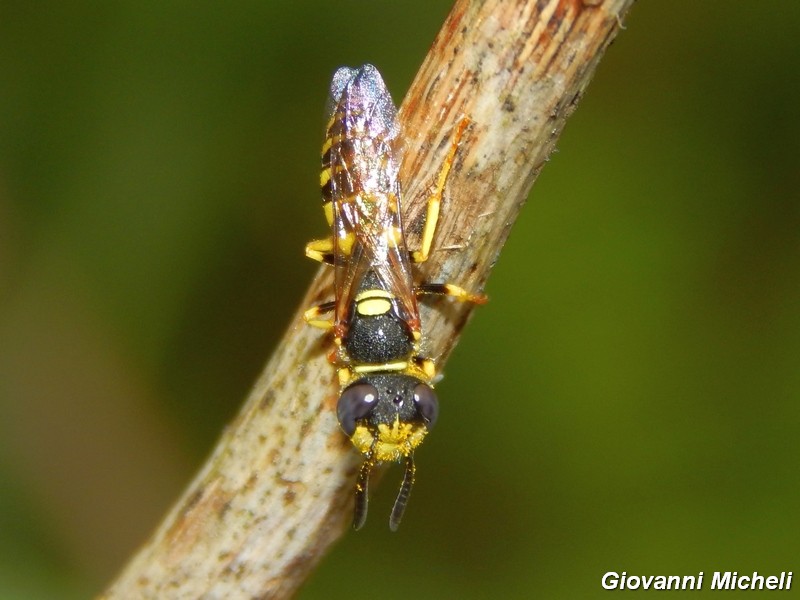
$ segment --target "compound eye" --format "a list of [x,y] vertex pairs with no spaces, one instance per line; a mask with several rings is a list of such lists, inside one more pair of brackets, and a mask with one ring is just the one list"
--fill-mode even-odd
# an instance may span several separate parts
[[373,385],[366,383],[355,383],[344,390],[339,399],[337,406],[337,416],[342,430],[350,437],[355,431],[357,421],[367,416],[373,408],[378,398],[378,391]]
[[432,428],[437,419],[439,410],[437,398],[431,387],[423,383],[418,383],[414,389],[414,402],[420,414],[424,420],[428,428]]

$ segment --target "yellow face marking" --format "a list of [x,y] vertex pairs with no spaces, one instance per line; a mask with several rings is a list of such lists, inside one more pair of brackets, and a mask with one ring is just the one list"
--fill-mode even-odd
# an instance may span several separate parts
[[[375,459],[382,462],[397,462],[411,453],[414,449],[420,445],[427,434],[427,428],[423,425],[407,423],[401,423],[397,417],[392,425],[382,424],[378,425],[377,440],[375,447]],[[368,454],[376,438],[366,425],[359,425],[351,438],[354,445],[362,454]]]

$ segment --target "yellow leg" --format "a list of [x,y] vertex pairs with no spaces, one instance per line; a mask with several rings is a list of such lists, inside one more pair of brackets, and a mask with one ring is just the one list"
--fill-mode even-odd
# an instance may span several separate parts
[[307,324],[325,330],[331,330],[333,327],[333,321],[329,319],[319,319],[320,316],[333,310],[335,306],[335,302],[331,301],[312,307],[305,311],[303,317]]
[[417,356],[415,357],[415,361],[417,365],[425,375],[429,381],[433,381],[436,375],[435,363],[430,359]]
[[483,294],[473,294],[456,285],[450,284],[420,284],[415,289],[416,295],[440,295],[452,297],[461,302],[469,302],[477,304],[485,304],[489,299]]
[[324,239],[314,240],[308,243],[305,250],[306,256],[315,260],[329,264],[333,264],[333,239],[329,237]]
[[470,121],[465,117],[459,124],[453,136],[450,150],[439,173],[434,191],[428,199],[426,214],[420,249],[411,254],[412,262],[421,263],[426,261],[429,255],[436,227],[439,217],[441,201],[445,184],[454,160],[457,149],[464,132]]

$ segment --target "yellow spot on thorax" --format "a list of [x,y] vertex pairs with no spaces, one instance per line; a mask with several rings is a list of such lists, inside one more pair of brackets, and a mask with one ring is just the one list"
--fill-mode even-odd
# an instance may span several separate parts
[[357,305],[357,311],[360,316],[379,316],[387,313],[391,310],[392,306],[391,302],[389,300],[382,298],[371,298],[360,301]]
[[355,299],[357,313],[362,316],[378,316],[388,313],[392,308],[392,301],[395,297],[385,290],[377,289],[373,289],[364,291],[358,294]]

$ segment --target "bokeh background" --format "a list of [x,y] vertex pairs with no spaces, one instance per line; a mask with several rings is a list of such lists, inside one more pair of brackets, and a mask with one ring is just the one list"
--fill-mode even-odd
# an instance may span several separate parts
[[[592,598],[604,594],[599,581],[605,571],[681,575],[722,570],[800,573],[800,368],[800,3],[793,1],[652,0],[636,4],[537,183],[488,284],[491,303],[476,313],[441,382],[442,420],[418,457],[419,480],[401,532],[389,534],[385,522],[399,473],[391,473],[375,495],[373,517],[364,531],[344,537],[300,593],[301,599],[352,597],[355,590],[393,598]],[[302,253],[304,242],[325,232],[316,185],[326,84],[337,65],[378,64],[397,100],[402,98],[449,8],[449,2],[151,2],[3,2],[0,8],[0,599],[85,598],[99,592],[148,534],[197,468],[267,360],[316,267]]]

